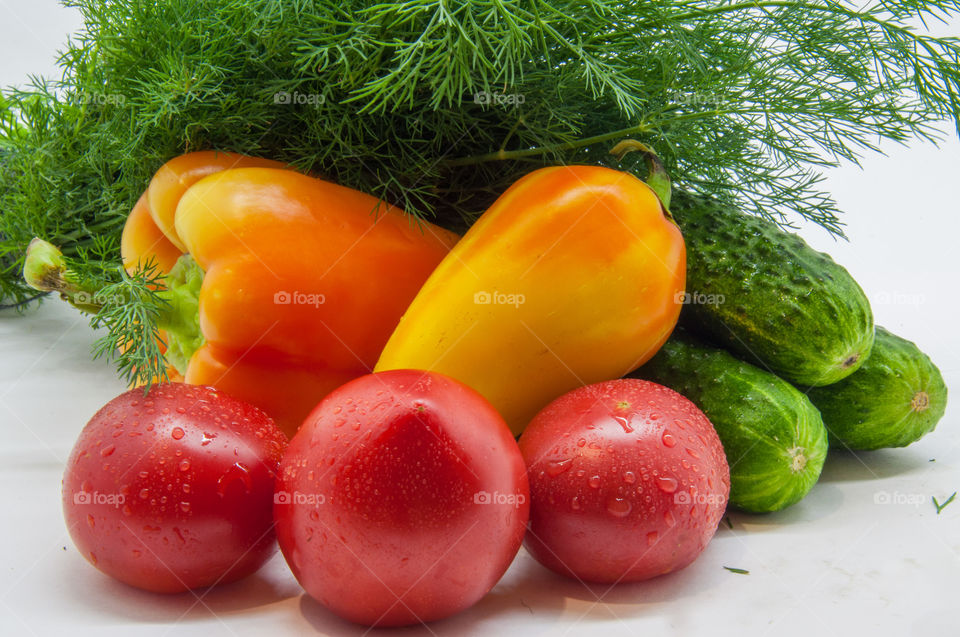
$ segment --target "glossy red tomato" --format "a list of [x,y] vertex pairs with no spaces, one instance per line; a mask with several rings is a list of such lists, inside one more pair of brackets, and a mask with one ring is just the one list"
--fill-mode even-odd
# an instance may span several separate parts
[[159,592],[176,592],[239,579],[257,570],[277,549],[271,519],[275,476],[287,441],[283,433],[263,411],[209,387],[173,383],[153,386],[146,397],[140,388],[119,395],[96,413],[84,428],[69,459],[63,481],[63,507],[69,533],[83,556],[101,571],[132,586]]
[[666,387],[639,379],[622,379],[579,388],[553,401],[534,418],[519,440],[530,478],[531,518],[525,546],[537,560],[554,571],[588,581],[608,583],[646,579],[684,567],[695,559],[713,536],[724,511],[729,489],[729,470],[719,438],[708,419],[692,402]]
[[403,625],[439,619],[469,607],[487,593],[505,572],[520,547],[528,515],[528,489],[522,457],[503,419],[481,395],[447,376],[420,371],[398,370],[368,375],[349,382],[325,398],[308,417],[291,442],[283,460],[274,503],[280,547],[298,580],[310,595],[342,617],[367,625]]

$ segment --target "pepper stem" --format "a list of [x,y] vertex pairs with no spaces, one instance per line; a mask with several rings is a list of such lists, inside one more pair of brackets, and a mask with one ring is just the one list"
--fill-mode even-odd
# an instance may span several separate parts
[[94,314],[103,306],[96,298],[98,290],[91,286],[82,284],[75,272],[69,267],[63,254],[56,246],[39,238],[34,238],[30,243],[26,252],[23,273],[24,280],[30,287],[43,292],[56,292],[66,301],[83,312]]
[[620,162],[626,154],[634,151],[642,152],[648,169],[648,174],[645,182],[661,200],[666,214],[670,217],[669,208],[671,197],[671,180],[660,158],[652,148],[641,142],[631,139],[625,139],[614,146],[610,151]]
[[[156,306],[156,327],[164,332],[165,361],[183,375],[192,354],[206,342],[199,327],[199,298],[204,272],[190,255],[182,255],[170,272],[164,275],[160,288],[147,291],[160,301]],[[96,315],[107,306],[130,301],[117,300],[117,295],[109,294],[109,285],[83,281],[70,267],[67,259],[57,247],[39,238],[33,238],[27,249],[23,272],[24,279],[29,286],[40,291],[60,293],[61,298],[83,312]]]

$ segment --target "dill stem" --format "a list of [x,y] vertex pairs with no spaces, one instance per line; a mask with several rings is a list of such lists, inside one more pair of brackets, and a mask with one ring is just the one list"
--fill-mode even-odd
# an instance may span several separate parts
[[474,165],[490,161],[513,160],[555,152],[575,149],[606,142],[629,135],[648,132],[648,127],[644,122],[633,126],[602,134],[556,145],[507,151],[501,150],[489,153],[468,157],[457,158],[444,162],[447,166],[459,166]]

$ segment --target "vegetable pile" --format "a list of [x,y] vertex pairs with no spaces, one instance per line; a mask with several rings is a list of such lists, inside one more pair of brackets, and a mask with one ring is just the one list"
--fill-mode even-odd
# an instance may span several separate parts
[[497,583],[523,544],[544,567],[578,580],[614,583],[661,576],[689,565],[707,547],[728,505],[753,513],[774,512],[801,501],[814,487],[831,448],[868,449],[908,445],[934,429],[946,409],[947,389],[934,363],[911,343],[877,326],[865,293],[844,268],[781,227],[792,211],[839,233],[839,217],[811,170],[872,147],[873,140],[931,136],[935,120],[960,117],[960,44],[905,27],[911,17],[955,14],[958,3],[882,3],[862,10],[831,2],[648,2],[614,8],[602,2],[318,4],[307,2],[81,2],[88,26],[64,54],[62,82],[8,93],[3,104],[0,249],[2,294],[20,304],[35,291],[57,293],[105,330],[94,354],[113,358],[131,389],[98,412],[80,435],[64,477],[64,513],[76,547],[98,569],[133,586],[169,593],[231,581],[255,571],[278,545],[305,592],[342,617],[374,627],[438,620],[471,606]]

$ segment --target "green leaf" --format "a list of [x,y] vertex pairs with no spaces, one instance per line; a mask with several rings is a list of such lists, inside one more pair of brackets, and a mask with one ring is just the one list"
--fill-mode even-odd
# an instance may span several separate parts
[[957,492],[955,492],[949,496],[948,499],[941,504],[938,501],[936,497],[931,496],[932,501],[937,511],[938,516],[944,508],[954,501],[955,497],[956,499]]

